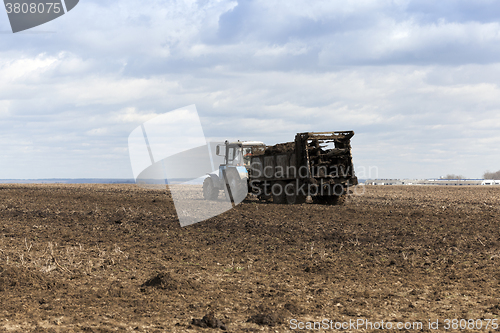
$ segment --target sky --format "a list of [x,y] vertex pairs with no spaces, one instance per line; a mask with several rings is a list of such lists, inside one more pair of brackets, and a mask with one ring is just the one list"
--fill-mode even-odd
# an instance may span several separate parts
[[140,125],[158,115],[195,103],[207,138],[220,139],[260,140],[268,144],[291,141],[297,132],[355,130],[352,145],[353,159],[359,178],[433,178],[452,173],[480,179],[484,171],[500,171],[500,3],[492,0],[392,1],[213,0],[180,1],[82,0],[73,10],[55,20],[26,31],[12,34],[5,9],[0,11],[0,179],[71,178],[133,178],[127,143],[128,135]]

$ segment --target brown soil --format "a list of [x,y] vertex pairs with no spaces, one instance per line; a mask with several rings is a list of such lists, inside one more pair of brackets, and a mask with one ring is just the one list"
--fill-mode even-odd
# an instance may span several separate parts
[[290,206],[248,201],[221,215],[185,228],[180,227],[171,201],[165,191],[142,189],[133,185],[0,185],[0,331],[5,332],[274,332],[290,331],[290,320],[310,321],[327,319],[340,322],[361,318],[373,321],[422,321],[427,332],[427,320],[454,318],[474,319],[497,318],[500,314],[500,271],[500,187],[367,186],[364,194],[351,196],[343,207],[311,204]]

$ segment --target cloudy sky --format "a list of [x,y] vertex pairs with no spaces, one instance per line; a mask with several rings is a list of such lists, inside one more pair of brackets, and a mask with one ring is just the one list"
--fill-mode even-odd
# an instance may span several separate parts
[[0,9],[0,178],[133,178],[127,143],[128,135],[139,125],[157,115],[188,105],[196,104],[207,137],[261,140],[269,144],[293,140],[295,133],[309,131],[354,130],[356,134],[352,140],[354,161],[360,177],[429,178],[454,173],[477,179],[487,170],[498,171],[500,167],[500,4],[493,0],[389,1],[215,0],[181,1],[81,0],[77,7],[62,17],[28,31],[12,34],[6,12]]

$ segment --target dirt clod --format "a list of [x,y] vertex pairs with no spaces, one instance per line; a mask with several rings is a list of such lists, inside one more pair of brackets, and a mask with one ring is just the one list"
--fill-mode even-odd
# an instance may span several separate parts
[[3,291],[11,289],[16,289],[20,290],[27,289],[32,289],[45,290],[49,288],[50,284],[42,275],[32,271],[26,268],[21,267],[9,266],[0,266],[0,291]]
[[192,319],[191,325],[192,323],[192,325],[204,328],[219,328],[223,330],[226,330],[226,325],[220,320],[215,317],[214,312],[211,312],[207,314],[201,319]]
[[179,287],[181,283],[174,278],[172,276],[169,272],[160,272],[155,275],[151,278],[146,281],[142,286],[143,287],[153,287],[158,289],[169,290],[177,290]]
[[282,319],[276,314],[272,312],[269,312],[265,313],[260,313],[252,316],[246,321],[249,322],[254,323],[263,326],[272,326],[270,327],[276,326],[282,323]]

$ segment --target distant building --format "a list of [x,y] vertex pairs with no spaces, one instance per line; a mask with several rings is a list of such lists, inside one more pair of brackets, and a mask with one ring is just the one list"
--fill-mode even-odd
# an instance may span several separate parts
[[376,179],[374,180],[367,180],[365,183],[365,185],[405,185],[403,181],[398,179]]
[[500,185],[500,180],[483,180],[481,184],[482,185]]
[[457,186],[470,185],[482,185],[482,183],[483,179],[428,179],[430,180],[423,181],[423,185],[452,185]]
[[482,185],[500,185],[500,180],[469,179],[370,179],[365,182],[365,185],[434,185],[457,186]]

